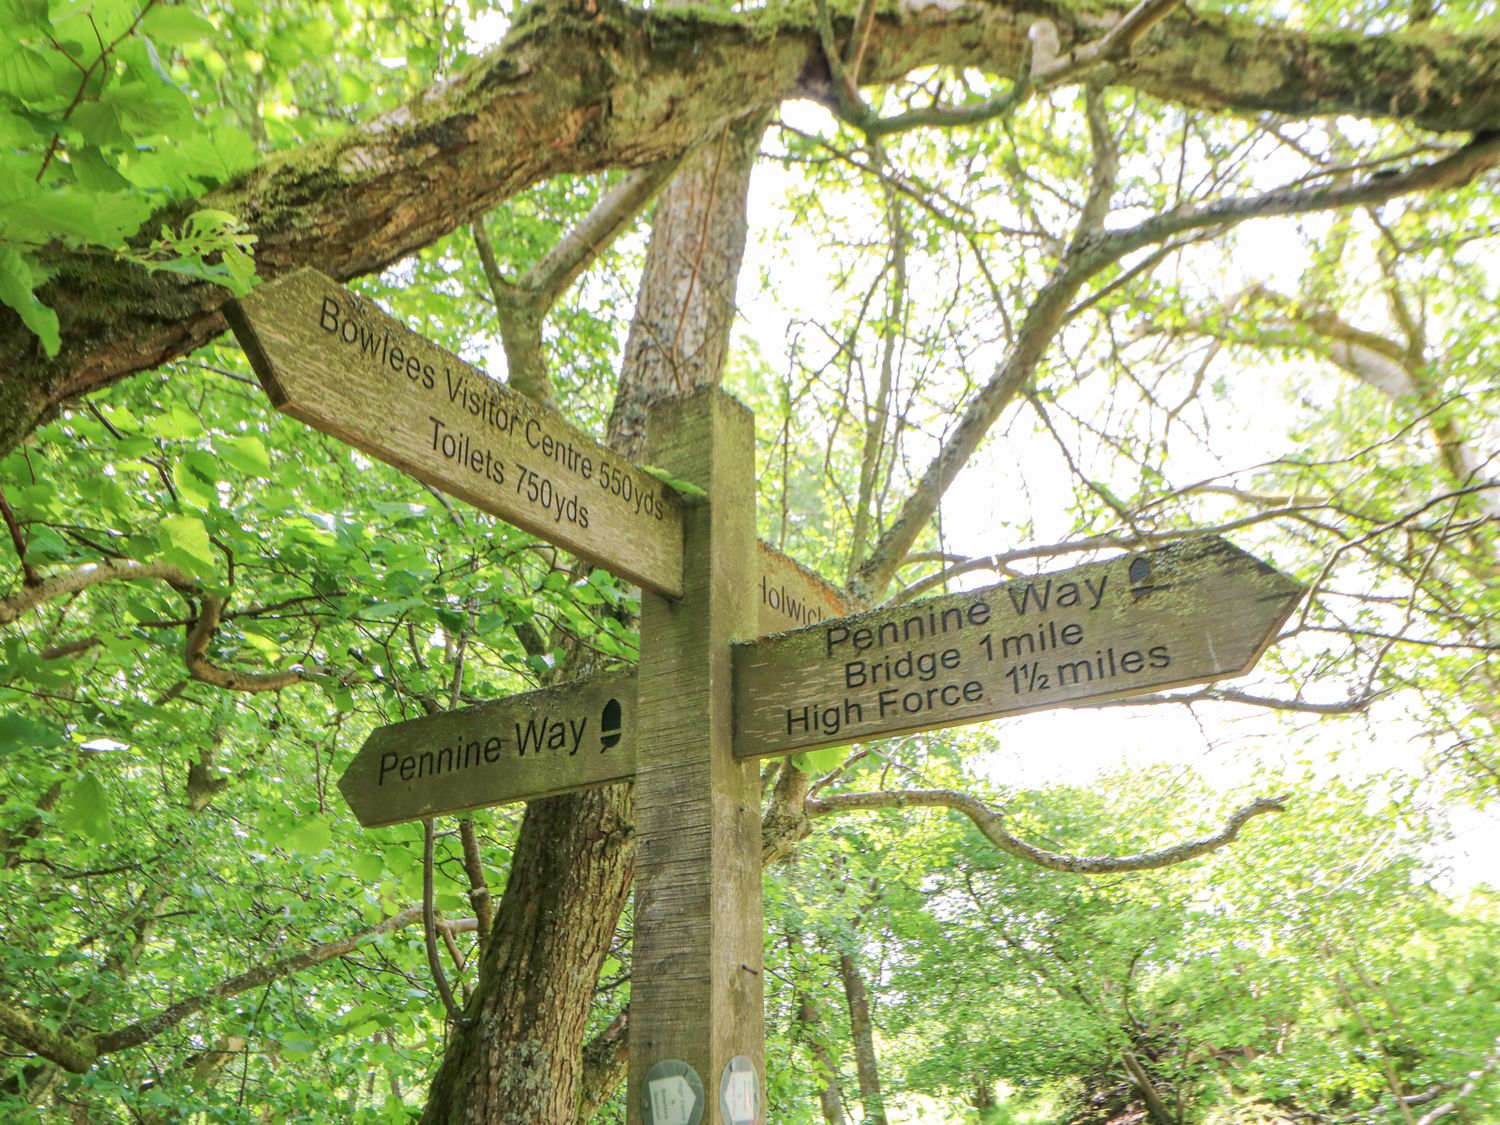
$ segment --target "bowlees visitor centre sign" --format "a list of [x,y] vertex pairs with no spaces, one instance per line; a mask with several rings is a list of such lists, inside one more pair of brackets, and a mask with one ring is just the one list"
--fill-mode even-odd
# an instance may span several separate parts
[[560,415],[509,389],[313,269],[301,269],[230,304],[225,312],[273,404],[280,410],[415,477],[642,586],[673,597],[681,592],[682,528],[680,509],[663,484],[566,422]]

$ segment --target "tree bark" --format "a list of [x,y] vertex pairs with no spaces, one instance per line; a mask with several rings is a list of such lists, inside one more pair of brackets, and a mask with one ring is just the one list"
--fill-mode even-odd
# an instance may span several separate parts
[[850,1013],[852,1039],[854,1044],[861,1101],[866,1125],[888,1125],[879,1077],[873,1030],[873,1023],[867,989],[859,969],[852,956],[843,953],[840,957],[840,972]]
[[505,891],[484,954],[477,986],[436,1074],[421,1121],[430,1125],[507,1125],[518,1122],[558,1125],[573,1122],[581,1077],[581,1048],[600,967],[608,951],[629,890],[635,848],[630,837],[631,791],[621,785],[531,802],[527,810]]

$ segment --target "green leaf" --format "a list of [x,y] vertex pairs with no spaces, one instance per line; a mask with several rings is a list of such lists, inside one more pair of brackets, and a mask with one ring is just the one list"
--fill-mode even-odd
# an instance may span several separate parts
[[384,868],[384,859],[380,852],[376,851],[367,852],[359,851],[352,855],[350,861],[352,870],[358,879],[365,883],[373,883],[382,875]]
[[65,105],[78,85],[75,78],[69,87],[69,78],[77,74],[57,52],[45,53],[17,41],[0,44],[0,93],[7,93],[39,109]]
[[77,557],[78,550],[51,527],[40,527],[30,535],[27,545],[27,555],[29,560],[35,563],[53,563],[65,561]]
[[37,30],[46,29],[48,22],[48,7],[47,0],[0,0],[0,26],[4,26],[14,34],[24,30]]
[[185,458],[173,466],[172,476],[180,499],[192,506],[201,510],[208,510],[217,506],[218,497],[214,481],[205,479],[198,470]]
[[81,832],[101,843],[111,841],[115,835],[112,804],[106,791],[96,776],[91,773],[85,775],[72,787],[59,819],[59,826],[66,833]]
[[106,97],[96,101],[84,102],[75,109],[70,119],[71,123],[76,126],[86,142],[93,146],[123,148],[134,144],[133,139],[127,132],[123,114],[114,100]]
[[792,762],[795,767],[810,774],[822,774],[838,768],[844,763],[851,749],[849,745],[842,745],[804,752],[792,755]]
[[150,212],[151,204],[148,200],[133,192],[96,193],[65,185],[31,198],[0,203],[0,225],[10,239],[39,245],[58,238],[76,243],[93,244],[112,247],[137,230]]
[[692,483],[673,476],[665,470],[654,466],[640,466],[641,470],[682,494],[694,497],[705,498],[708,494],[704,489]]
[[217,561],[204,523],[196,517],[187,515],[173,515],[164,518],[158,528],[158,540],[166,552],[177,562],[200,576],[206,576],[214,573]]
[[49,357],[55,357],[60,349],[60,330],[56,312],[36,298],[34,291],[35,277],[28,261],[15,249],[0,244],[0,301],[17,312],[23,324],[38,337]]
[[157,5],[147,12],[141,23],[142,30],[154,41],[169,46],[178,46],[210,38],[217,34],[217,30],[210,21],[189,7]]
[[284,1036],[279,1040],[282,1054],[290,1060],[299,1060],[307,1058],[316,1052],[318,1045],[317,1041],[288,1036]]
[[304,820],[289,832],[285,842],[289,848],[305,856],[316,856],[327,848],[331,840],[332,834],[331,826],[323,817],[313,816]]
[[113,97],[130,128],[168,133],[176,129],[195,131],[196,123],[193,117],[192,105],[180,91],[167,86],[136,81],[123,84],[114,91]]
[[97,147],[91,146],[73,147],[69,153],[69,162],[79,185],[90,192],[109,193],[131,190],[131,185],[107,159]]
[[0,716],[0,759],[26,749],[44,749],[67,744],[69,740],[59,729],[39,723],[24,715],[9,714]]
[[215,451],[225,463],[247,475],[261,477],[268,476],[270,471],[270,457],[261,439],[252,435],[214,437],[213,442]]
[[159,437],[170,440],[194,437],[202,433],[202,423],[196,415],[185,407],[178,404],[152,418],[148,426],[149,431]]

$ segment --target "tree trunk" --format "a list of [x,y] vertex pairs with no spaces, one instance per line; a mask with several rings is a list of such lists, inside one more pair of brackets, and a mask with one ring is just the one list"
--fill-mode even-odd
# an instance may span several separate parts
[[[572,1124],[584,1083],[582,1043],[599,974],[628,894],[634,864],[633,807],[628,785],[530,803],[472,998],[434,1079],[422,1120],[430,1125]],[[745,240],[745,198],[763,119],[726,131],[686,163],[659,203],[608,436],[610,446],[627,458],[640,456],[647,403],[720,381],[734,309],[734,291]],[[605,1088],[624,1071],[616,1050],[602,1079]],[[602,1101],[608,1092],[590,1085],[590,1101]]]
[[532,802],[528,807],[508,880],[482,962],[478,985],[465,1013],[465,1027],[456,1030],[433,1083],[422,1121],[434,1125],[508,1125],[522,1122],[555,1125],[573,1121],[582,1074],[582,1045],[600,967],[610,946],[630,885],[635,850],[630,836],[631,794],[629,786],[615,786]]
[[1140,1092],[1146,1104],[1150,1119],[1157,1125],[1179,1125],[1177,1118],[1166,1105],[1149,1074],[1136,1056],[1131,1051],[1125,1051],[1122,1055],[1122,1062],[1133,1083]]
[[[821,1017],[817,1006],[806,990],[799,988],[795,991],[798,1030],[813,1054],[815,1061],[825,1074],[824,1083],[817,1089],[825,1125],[846,1125],[841,1091],[838,1082],[837,1062],[820,1033]],[[800,932],[792,931],[787,936],[786,943],[795,961],[801,961],[804,957]]]
[[983,1115],[986,1111],[993,1108],[997,1105],[993,1083],[988,1079],[982,1076],[976,1076],[975,1081],[974,1093],[971,1099],[971,1106]]
[[887,1125],[887,1121],[878,1072],[869,999],[863,979],[856,964],[850,955],[845,954],[840,956],[840,970],[850,1014],[852,1039],[854,1044],[861,1101],[867,1125]]
[[625,351],[621,381],[609,427],[610,444],[624,456],[638,456],[643,446],[645,412],[649,403],[684,394],[700,386],[720,383],[735,309],[735,288],[746,237],[745,205],[751,170],[767,118],[759,114],[712,137],[687,161],[660,197],[637,303]]
[[824,1079],[818,1090],[819,1101],[825,1125],[845,1125],[841,1093],[838,1082],[836,1061],[818,1033],[819,1015],[811,998],[804,993],[797,1000],[798,1021],[807,1035],[807,1041],[815,1060],[824,1073]]

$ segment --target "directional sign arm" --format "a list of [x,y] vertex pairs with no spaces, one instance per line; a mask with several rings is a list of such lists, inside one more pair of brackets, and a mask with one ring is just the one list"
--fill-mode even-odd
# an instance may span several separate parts
[[635,775],[636,674],[631,671],[600,676],[375,729],[339,780],[339,787],[362,826],[376,827],[582,789],[628,779]]
[[788,635],[735,646],[736,756],[754,758],[939,728],[1013,714],[1116,698],[1239,675],[1253,667],[1304,593],[1304,587],[1220,538],[1204,537],[1108,561],[821,623]]
[[566,422],[559,414],[513,391],[313,269],[301,269],[227,304],[226,316],[276,408],[415,477],[645,587],[672,598],[681,593],[682,512],[674,494],[660,482]]

